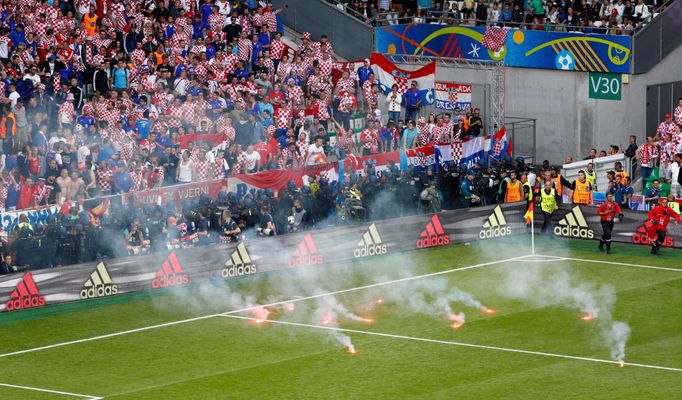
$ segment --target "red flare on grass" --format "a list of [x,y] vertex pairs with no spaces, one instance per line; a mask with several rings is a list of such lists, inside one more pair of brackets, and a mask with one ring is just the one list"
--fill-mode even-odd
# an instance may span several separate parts
[[362,318],[362,322],[364,322],[370,324],[374,322],[374,319],[370,318]]
[[619,364],[620,368],[624,368],[625,364],[623,360],[619,360]]
[[465,322],[464,318],[463,318],[459,315],[450,315],[450,320],[454,322],[451,324],[451,328],[456,330],[463,326]]
[[380,300],[379,298],[376,302],[376,304],[383,304],[384,300],[380,298]]
[[285,310],[290,311],[288,312],[293,312],[295,309],[295,305],[292,303],[286,303],[284,306]]
[[595,318],[593,314],[591,313],[586,313],[581,316],[581,320],[588,322],[593,320]]
[[357,354],[357,352],[354,346],[354,344],[353,346],[352,344],[348,346],[348,350],[349,354],[353,355]]
[[489,308],[485,308],[483,311],[484,313],[489,314],[494,314],[496,311],[493,309]]
[[270,313],[268,310],[262,307],[259,306],[252,309],[251,312],[254,318],[254,323],[259,324],[263,324],[267,322],[268,316]]

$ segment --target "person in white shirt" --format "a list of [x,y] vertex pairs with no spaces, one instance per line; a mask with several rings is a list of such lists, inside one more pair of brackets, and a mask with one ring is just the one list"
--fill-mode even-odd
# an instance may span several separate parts
[[671,186],[670,194],[674,195],[677,198],[682,198],[682,186],[679,182],[680,176],[680,171],[682,168],[682,155],[677,153],[674,157],[674,161],[668,167],[666,171],[666,178],[668,182]]
[[254,151],[254,145],[249,145],[245,153],[245,172],[248,174],[255,173],[259,171],[261,157],[259,152]]
[[392,87],[392,91],[387,95],[386,99],[388,111],[388,117],[397,123],[400,118],[402,100],[402,96],[398,90],[398,86],[394,84]]
[[648,7],[644,2],[644,0],[638,0],[638,1],[635,7],[634,16],[638,23],[648,23],[651,16],[651,13]]
[[308,147],[307,153],[305,158],[307,165],[313,165],[327,162],[324,154],[323,139],[318,137],[313,144]]

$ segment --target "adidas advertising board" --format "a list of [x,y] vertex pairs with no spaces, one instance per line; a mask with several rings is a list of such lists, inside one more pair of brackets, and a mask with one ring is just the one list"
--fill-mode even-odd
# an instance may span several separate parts
[[449,236],[444,231],[438,215],[436,213],[426,225],[424,230],[420,234],[420,238],[415,242],[418,249],[424,248],[442,246],[450,243]]
[[319,264],[323,263],[323,257],[319,253],[311,234],[307,233],[299,244],[296,250],[293,252],[289,262],[289,267],[296,267]]
[[45,305],[45,297],[40,294],[35,282],[31,273],[27,272],[11,293],[10,298],[5,304],[5,309],[8,311],[12,311],[39,307]]
[[510,226],[508,226],[506,220],[502,211],[501,206],[497,205],[493,212],[488,218],[484,224],[482,229],[479,234],[479,239],[487,239],[501,237],[511,235],[512,231]]
[[88,299],[116,295],[118,292],[118,286],[114,284],[104,263],[100,262],[83,285],[83,288],[80,292],[80,299]]
[[185,285],[189,283],[189,276],[184,271],[178,260],[175,252],[171,252],[169,255],[167,260],[163,263],[161,268],[156,272],[156,276],[152,281],[152,288],[156,289],[181,285]]
[[[480,239],[480,232],[489,228],[483,226],[495,212],[496,205],[466,210],[443,211],[434,218],[433,214],[374,221],[376,232],[381,243],[371,234],[371,224],[335,227],[331,229],[244,242],[246,250],[238,250],[239,243],[220,244],[175,250],[177,257],[171,254],[159,261],[159,255],[141,255],[131,258],[105,260],[105,267],[118,292],[105,284],[103,269],[96,277],[102,281],[102,285],[92,278],[92,286],[84,282],[97,270],[100,261],[67,266],[35,274],[30,278],[22,273],[0,275],[0,311],[9,311],[52,304],[69,302],[78,299],[113,295],[182,285],[223,276],[227,279],[235,279],[242,274],[250,276],[272,271],[284,271],[292,266],[305,265],[310,262],[341,262],[370,257],[372,253],[382,252],[386,244],[387,254]],[[583,240],[590,240],[589,232],[593,231],[593,240],[602,234],[601,225],[597,223],[596,207],[580,206],[580,212],[590,225],[571,233],[571,228],[581,226],[572,205],[562,204],[556,214],[558,233],[566,226],[570,235],[575,235]],[[647,213],[623,209],[625,218],[617,224],[613,237],[615,243],[633,243],[646,246],[645,229],[640,229],[647,219]],[[498,204],[508,225],[516,235],[516,227],[523,224],[522,208],[517,204]],[[305,244],[305,252],[298,251],[289,264],[291,253],[283,255],[286,259],[283,264],[280,258],[271,256],[274,248],[288,247],[293,252],[297,250],[306,233],[311,233],[314,243]],[[663,246],[682,247],[682,230],[673,228]],[[559,219],[565,219],[565,225],[558,223]],[[239,257],[232,258],[235,251]],[[371,240],[366,240],[365,232]],[[490,234],[495,235],[494,227]],[[246,254],[250,263],[244,259]]]
[[240,243],[232,254],[230,259],[225,262],[225,267],[221,271],[221,276],[224,278],[229,278],[250,275],[257,273],[257,268],[255,264],[253,264],[244,243]]
[[[648,236],[646,228],[642,224],[637,230],[637,232],[632,235],[631,238],[632,243],[636,244],[640,244],[649,246],[653,244],[656,238],[651,238]],[[671,248],[674,247],[674,239],[670,236],[666,236],[662,244],[662,247],[667,247]]]
[[387,253],[387,245],[383,243],[376,226],[377,225],[373,223],[363,235],[361,240],[357,243],[357,247],[352,254],[356,258],[378,255],[382,255]]
[[575,206],[562,218],[554,229],[554,235],[566,237],[586,239],[594,239],[594,231],[589,226],[579,206]]

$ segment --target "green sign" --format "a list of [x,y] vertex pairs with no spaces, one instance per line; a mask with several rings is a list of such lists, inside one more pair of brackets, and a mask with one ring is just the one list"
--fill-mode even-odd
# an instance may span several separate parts
[[589,72],[589,98],[597,99],[616,100],[621,100],[622,87],[621,74],[597,73]]

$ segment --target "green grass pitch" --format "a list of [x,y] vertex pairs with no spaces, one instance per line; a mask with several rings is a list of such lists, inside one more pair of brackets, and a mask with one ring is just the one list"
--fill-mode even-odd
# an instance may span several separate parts
[[[222,301],[208,302],[200,287],[141,294],[123,295],[0,315],[0,399],[249,399],[612,399],[616,398],[679,399],[682,379],[682,263],[679,251],[665,250],[662,257],[649,256],[648,247],[614,244],[615,253],[608,256],[597,251],[595,242],[560,240],[539,240],[537,254],[574,258],[535,263],[526,258],[420,278],[413,282],[445,278],[449,284],[470,293],[497,313],[489,315],[479,310],[453,303],[453,312],[465,311],[467,322],[454,331],[446,317],[408,312],[399,302],[387,301],[380,305],[371,300],[392,289],[394,284],[350,291],[334,296],[356,314],[372,317],[373,324],[339,318],[339,325],[352,340],[358,354],[352,355],[324,329],[273,323],[257,324],[252,321],[217,316],[120,335],[12,355],[8,353],[230,311]],[[614,319],[627,322],[632,330],[626,349],[625,368],[609,362],[612,358],[599,333],[599,321],[584,322],[578,308],[509,297],[499,288],[511,268],[563,269],[577,282],[613,285],[617,298],[613,311]],[[329,277],[324,287],[325,291],[343,290],[373,283],[367,276],[397,279],[399,267],[411,263],[410,277],[526,255],[528,246],[494,241],[477,246],[455,245],[404,254],[384,256],[341,265],[308,267],[325,270]],[[272,282],[286,278],[288,271],[229,282],[229,291],[253,295],[261,305],[294,293],[278,293]],[[296,301],[294,312],[271,306],[272,320],[297,320],[296,313],[312,309],[318,299]],[[677,269],[655,269],[579,260],[575,259],[646,265]],[[491,348],[469,347],[460,344],[486,345]],[[512,350],[541,352],[547,355],[516,352]],[[227,291],[227,283],[212,286]],[[248,312],[233,315],[252,317]]]

